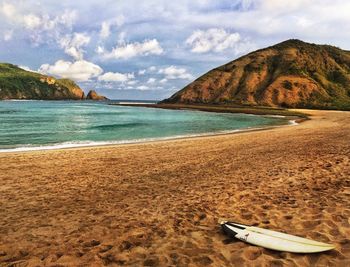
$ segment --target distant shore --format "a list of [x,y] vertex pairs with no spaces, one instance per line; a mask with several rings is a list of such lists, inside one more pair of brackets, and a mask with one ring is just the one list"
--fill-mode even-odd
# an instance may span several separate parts
[[241,113],[259,115],[276,115],[292,117],[302,119],[308,119],[307,113],[306,115],[307,110],[301,110],[295,111],[287,109],[267,107],[244,106],[234,105],[224,105],[202,104],[174,104],[158,103],[154,104],[140,103],[130,103],[124,102],[126,103],[110,103],[109,105],[125,106],[136,107],[159,108],[164,109],[184,109],[197,110],[209,112],[226,113]]
[[[125,145],[0,154],[0,219],[0,265],[17,265],[42,266],[51,265],[70,266],[87,265],[182,266],[234,266],[243,265],[280,266],[349,266],[350,207],[349,186],[350,112],[302,110],[310,115],[310,119],[294,127],[281,127],[268,130],[225,135]],[[271,229],[334,244],[336,249],[330,252],[307,255],[277,252],[230,239],[221,232],[218,222],[220,218]]]

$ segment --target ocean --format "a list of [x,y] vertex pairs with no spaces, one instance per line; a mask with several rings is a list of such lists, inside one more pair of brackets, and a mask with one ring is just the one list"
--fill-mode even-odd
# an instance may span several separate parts
[[170,110],[140,107],[115,106],[109,105],[109,102],[76,101],[0,101],[0,152],[37,150],[98,145],[131,143],[158,140],[232,132],[265,127],[283,125],[290,123],[286,118],[281,117],[261,116],[242,114],[228,114],[186,110]]

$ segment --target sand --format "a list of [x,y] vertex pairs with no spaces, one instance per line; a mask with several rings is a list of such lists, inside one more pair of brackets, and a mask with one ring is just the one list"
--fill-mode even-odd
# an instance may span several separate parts
[[[0,266],[117,266],[121,265],[144,266],[350,266],[350,113],[331,111],[307,111],[312,117],[298,126],[277,128],[262,131],[131,145],[0,154]],[[246,224],[250,224],[334,244],[337,248],[330,252],[308,255],[272,251],[230,239],[221,232],[218,221],[222,217]]]

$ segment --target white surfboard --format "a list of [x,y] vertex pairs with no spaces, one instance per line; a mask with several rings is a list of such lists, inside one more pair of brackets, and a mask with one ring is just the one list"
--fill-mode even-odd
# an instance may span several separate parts
[[298,253],[311,253],[322,252],[334,249],[335,248],[333,245],[315,241],[308,239],[283,233],[265,229],[252,226],[249,226],[232,222],[224,221],[220,223],[223,230],[228,235],[236,238],[248,243],[270,249],[280,251]]

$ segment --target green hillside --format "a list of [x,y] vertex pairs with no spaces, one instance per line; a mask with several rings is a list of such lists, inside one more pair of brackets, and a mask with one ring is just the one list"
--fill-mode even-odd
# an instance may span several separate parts
[[0,99],[4,100],[7,99],[29,99],[52,100],[62,100],[71,99],[78,100],[84,98],[84,92],[76,83],[68,79],[56,79],[53,77],[44,75],[37,73],[24,70],[14,65],[6,63],[0,63]]

